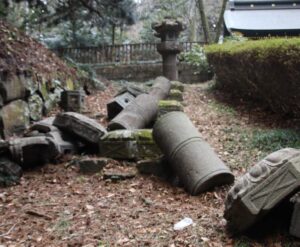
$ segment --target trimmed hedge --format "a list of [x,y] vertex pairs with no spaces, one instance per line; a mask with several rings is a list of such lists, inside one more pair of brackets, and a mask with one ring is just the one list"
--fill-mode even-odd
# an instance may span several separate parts
[[208,61],[213,67],[217,77],[218,85],[224,90],[230,92],[233,96],[237,96],[241,98],[256,100],[260,100],[268,105],[275,112],[300,116],[300,38],[292,38],[286,39],[282,38],[280,39],[268,39],[253,41],[235,42],[231,42],[220,45],[214,45],[206,46],[205,49],[207,55]]

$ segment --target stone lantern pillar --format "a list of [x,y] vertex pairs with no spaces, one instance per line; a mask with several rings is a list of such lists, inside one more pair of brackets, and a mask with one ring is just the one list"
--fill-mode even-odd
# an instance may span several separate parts
[[179,42],[178,39],[180,32],[186,29],[182,22],[174,19],[165,18],[165,20],[159,23],[152,23],[152,27],[156,32],[155,36],[161,38],[161,42],[157,46],[157,51],[162,55],[163,61],[163,75],[170,80],[178,80],[177,59],[177,55],[182,51],[182,47]]

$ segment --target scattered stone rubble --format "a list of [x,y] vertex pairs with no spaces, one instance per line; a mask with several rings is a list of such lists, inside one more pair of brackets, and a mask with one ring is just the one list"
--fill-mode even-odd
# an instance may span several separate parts
[[[107,129],[96,121],[76,112],[63,112],[35,123],[25,131],[23,138],[15,138],[0,141],[0,186],[7,186],[17,184],[22,176],[22,169],[55,161],[66,155],[80,154],[92,146],[95,154],[101,157],[85,157],[71,161],[77,164],[81,173],[86,174],[100,173],[107,164],[112,163],[112,159],[137,161],[136,168],[140,173],[156,175],[166,179],[176,186],[183,185],[189,194],[195,195],[208,190],[216,186],[233,182],[234,178],[230,170],[218,157],[208,143],[204,141],[200,134],[189,119],[183,112],[183,108],[181,104],[183,88],[182,83],[175,81],[171,82],[165,78],[159,77],[154,82],[148,93],[130,88],[123,89],[107,106],[109,115],[114,116]],[[289,198],[299,191],[300,183],[300,150],[287,148],[272,153],[256,165],[246,174],[237,181],[228,194],[224,216],[227,220],[228,229],[233,233],[239,233],[247,230],[260,220],[283,200]],[[1,110],[1,117],[3,125],[3,135],[6,139],[13,134],[23,132],[29,123],[28,102],[18,99],[6,104]],[[299,196],[295,196],[292,201],[295,205],[290,227],[290,235],[300,238],[300,201]],[[80,93],[69,92],[64,93],[66,109],[82,110],[83,102]],[[136,172],[122,173],[110,171],[103,171],[103,178],[114,181],[132,178],[136,176]],[[19,88],[15,93],[11,92],[1,95],[4,103],[9,99],[16,99],[19,95],[23,95],[24,91]],[[8,91],[8,85],[0,90]],[[14,124],[9,120],[15,117]],[[144,128],[154,126],[153,130]],[[14,82],[16,86],[20,82]]]

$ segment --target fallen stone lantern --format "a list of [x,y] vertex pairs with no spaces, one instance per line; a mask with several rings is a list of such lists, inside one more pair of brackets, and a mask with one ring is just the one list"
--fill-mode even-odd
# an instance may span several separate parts
[[232,183],[234,179],[233,175],[227,166],[219,159],[217,155],[210,146],[203,138],[187,116],[182,112],[175,111],[166,114],[157,120],[153,128],[153,137],[158,146],[166,157],[170,165],[176,173],[186,189],[192,196],[208,190],[216,186],[224,184]]
[[161,42],[157,46],[157,51],[162,55],[163,61],[163,75],[170,80],[178,80],[177,59],[177,55],[182,51],[182,47],[178,41],[179,33],[185,29],[183,23],[177,20],[165,18],[165,20],[159,23],[152,23],[152,27],[156,32],[155,36],[161,38]]

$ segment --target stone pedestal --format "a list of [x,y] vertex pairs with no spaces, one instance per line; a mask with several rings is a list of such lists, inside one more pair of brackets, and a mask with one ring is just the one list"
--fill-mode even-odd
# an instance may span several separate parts
[[156,32],[157,37],[161,38],[161,43],[157,45],[158,52],[162,55],[163,61],[163,75],[170,80],[178,80],[177,59],[177,54],[181,53],[182,48],[178,41],[179,33],[185,29],[185,27],[180,21],[172,19],[166,19],[160,23],[152,23],[152,27]]

